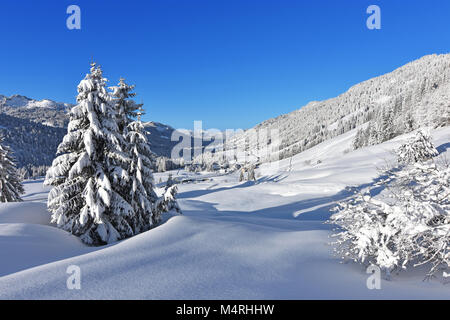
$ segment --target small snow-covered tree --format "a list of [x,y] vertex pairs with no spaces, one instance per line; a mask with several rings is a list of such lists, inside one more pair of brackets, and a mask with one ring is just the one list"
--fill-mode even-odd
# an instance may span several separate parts
[[355,137],[353,141],[353,149],[356,150],[364,146],[364,139],[363,141],[364,130],[362,129],[358,129],[356,133]]
[[405,164],[418,162],[427,160],[439,154],[434,146],[432,141],[432,137],[424,132],[423,130],[418,130],[414,137],[410,138],[405,144],[401,145],[397,151],[397,156],[399,163],[403,163]]
[[393,124],[393,114],[391,109],[389,108],[383,108],[382,111],[379,128],[378,131],[378,142],[381,143],[389,140],[393,138],[395,134],[395,132]]
[[167,190],[175,184],[175,183],[173,179],[173,177],[171,173],[169,173],[166,183],[165,190]]
[[11,154],[9,147],[3,144],[3,137],[0,137],[0,202],[18,202],[22,201],[21,196],[24,192],[24,190],[19,173],[16,168],[14,159]]
[[174,210],[176,212],[180,214],[182,213],[177,201],[176,198],[178,191],[177,185],[173,185],[168,188],[166,188],[162,196],[158,200],[156,204],[156,209],[160,212],[169,212]]
[[19,168],[18,171],[17,170],[19,176],[21,180],[24,180],[28,178],[29,177],[29,173],[27,169],[28,168],[23,167],[21,168]]
[[158,157],[156,161],[157,171],[159,172],[163,172],[167,171],[167,161],[165,157]]
[[178,187],[177,189],[176,181],[173,179],[172,174],[169,174],[165,185],[163,194],[157,201],[155,206],[155,210],[161,213],[175,211],[180,214],[182,213],[177,201],[176,196],[178,192]]
[[245,180],[245,171],[243,167],[240,169],[239,182],[241,182]]
[[126,192],[130,179],[125,168],[131,163],[125,148],[126,143],[119,131],[116,121],[116,114],[112,105],[112,99],[105,86],[107,81],[103,76],[101,68],[92,62],[90,72],[78,86],[77,104],[70,112],[70,120],[67,133],[58,149],[59,156],[54,160],[52,166],[47,172],[45,184],[53,186],[48,198],[48,207],[52,214],[52,222],[56,223],[59,227],[81,237],[85,243],[95,245],[108,243],[134,235],[139,228],[135,225],[134,210],[127,200],[123,196]]
[[404,132],[409,133],[407,132],[411,132],[414,129],[415,121],[412,114],[411,110],[408,110],[405,115],[404,126]]
[[379,143],[379,139],[378,130],[376,123],[370,123],[368,127],[368,134],[367,145],[375,145]]

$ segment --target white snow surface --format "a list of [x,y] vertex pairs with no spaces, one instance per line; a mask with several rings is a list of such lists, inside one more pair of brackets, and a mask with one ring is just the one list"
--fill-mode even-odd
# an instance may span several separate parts
[[[178,197],[183,216],[168,216],[163,224],[149,231],[129,239],[103,247],[87,247],[75,237],[52,226],[45,206],[48,189],[42,186],[42,180],[26,181],[24,203],[0,204],[0,299],[348,299],[420,299],[450,299],[450,287],[438,281],[423,282],[423,270],[410,269],[381,282],[381,290],[369,290],[366,285],[368,275],[363,266],[353,263],[342,264],[332,253],[330,242],[331,226],[323,224],[336,202],[349,196],[348,187],[364,188],[370,186],[379,175],[377,169],[395,158],[391,152],[411,135],[401,136],[383,144],[349,152],[355,131],[351,131],[297,155],[292,160],[286,159],[276,163],[262,165],[257,171],[257,181],[238,183],[238,174],[189,173],[184,171],[171,171],[175,178],[197,180],[180,184]],[[431,131],[439,151],[450,156],[450,127]],[[67,267],[77,265],[81,270],[81,290],[67,290]],[[155,181],[166,181],[168,172],[155,175]]]

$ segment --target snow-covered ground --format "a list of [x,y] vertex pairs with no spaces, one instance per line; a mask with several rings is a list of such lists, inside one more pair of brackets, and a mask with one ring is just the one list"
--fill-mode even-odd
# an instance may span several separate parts
[[[180,185],[178,199],[184,215],[169,217],[161,226],[135,237],[104,247],[94,248],[85,246],[75,237],[50,225],[45,203],[48,191],[39,180],[26,182],[25,203],[0,204],[0,298],[39,299],[312,299],[364,299],[420,298],[431,299],[450,299],[450,287],[437,281],[423,282],[423,272],[408,270],[393,277],[391,281],[382,280],[381,290],[369,290],[366,285],[368,275],[363,267],[354,263],[343,264],[334,256],[329,245],[330,226],[323,223],[330,216],[329,209],[338,201],[351,195],[348,187],[362,188],[370,186],[378,175],[378,169],[394,158],[391,151],[409,136],[402,136],[383,144],[350,152],[354,131],[321,144],[296,156],[292,160],[286,159],[275,164],[266,164],[257,170],[257,182],[238,182],[238,174],[225,175],[201,174],[173,171],[174,176],[199,180]],[[433,131],[435,143],[440,152],[450,154],[450,127]],[[67,267],[77,265],[81,270],[81,290],[67,290]],[[156,181],[167,179],[167,173],[154,175]]]

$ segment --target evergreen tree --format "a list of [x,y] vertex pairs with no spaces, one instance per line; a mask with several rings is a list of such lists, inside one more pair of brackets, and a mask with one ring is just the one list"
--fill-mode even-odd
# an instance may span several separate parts
[[368,145],[374,145],[378,144],[379,140],[379,137],[376,123],[370,123],[368,128],[369,132],[368,137]]
[[383,108],[383,110],[381,116],[381,122],[379,130],[379,141],[377,142],[381,143],[389,140],[393,138],[394,136],[394,131],[393,120],[392,122],[393,117],[392,110],[389,108]]
[[414,120],[411,110],[408,110],[405,116],[404,128],[405,132],[406,133],[411,132],[414,128],[415,121]]
[[24,189],[21,183],[21,179],[18,172],[16,168],[15,162],[11,154],[11,150],[5,145],[3,145],[3,136],[0,139],[0,202],[18,202],[22,201],[20,195],[24,193]]
[[244,181],[245,177],[244,176],[244,172],[245,172],[244,168],[241,168],[240,171],[239,182],[240,182]]
[[449,126],[450,124],[450,107],[449,103],[446,101],[440,105],[435,105],[431,110],[431,118],[430,122],[432,123],[435,128]]
[[90,72],[78,86],[77,105],[71,109],[68,131],[58,149],[59,156],[54,160],[52,166],[47,172],[45,184],[53,186],[48,199],[48,207],[52,214],[52,222],[56,223],[61,228],[81,237],[85,243],[95,245],[108,243],[134,235],[138,228],[134,225],[135,221],[133,208],[122,196],[127,189],[130,179],[125,169],[131,162],[124,149],[126,144],[118,128],[110,94],[106,90],[106,81],[103,77],[101,68],[92,63]]
[[157,171],[159,172],[163,172],[167,171],[167,162],[165,157],[158,157],[156,161]]
[[129,85],[125,83],[125,79],[121,78],[119,82],[118,86],[109,87],[113,90],[112,94],[114,101],[114,107],[116,115],[117,123],[119,130],[120,134],[126,135],[128,130],[128,126],[138,115],[137,110],[143,105],[136,104],[132,98],[136,96],[136,93],[131,92],[136,87],[133,85]]
[[355,137],[353,141],[353,149],[356,150],[364,146],[363,140],[364,130],[362,129],[358,129]]
[[[141,116],[143,115],[142,104],[138,104],[132,99],[137,95],[131,91],[136,87],[133,85],[128,85],[122,77],[119,81],[118,86],[110,87],[113,91],[114,106],[116,113],[116,119],[119,131],[124,137],[127,144],[126,149],[132,160],[128,170],[128,173],[132,182],[129,185],[125,197],[129,201],[135,212],[134,220],[134,224],[136,228],[135,232],[140,232],[146,230],[159,221],[160,213],[155,208],[155,204],[157,200],[157,196],[154,190],[154,181],[152,172],[154,169],[155,155],[150,149],[143,125],[141,121]],[[132,120],[137,117],[137,121]]]
[[159,198],[156,204],[156,210],[159,212],[169,212],[175,210],[177,213],[182,214],[182,212],[176,200],[176,197],[178,190],[176,185],[172,185],[171,187],[167,188],[161,198]]
[[126,139],[129,144],[132,159],[130,167],[131,186],[130,195],[131,204],[135,212],[135,223],[142,231],[159,222],[161,212],[154,206],[158,198],[154,190],[153,165],[153,161],[154,155],[150,149],[147,138],[145,134],[144,127],[141,121],[142,109],[140,105],[137,115],[137,120],[128,124]]

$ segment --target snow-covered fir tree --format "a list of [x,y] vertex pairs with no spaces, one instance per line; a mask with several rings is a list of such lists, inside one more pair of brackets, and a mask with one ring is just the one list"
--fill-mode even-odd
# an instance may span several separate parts
[[421,129],[417,131],[415,135],[411,138],[397,150],[397,154],[398,162],[406,164],[413,163],[421,161],[425,161],[439,154],[434,146],[432,141],[432,137]]
[[154,170],[154,155],[150,149],[143,125],[141,121],[141,117],[143,113],[142,107],[140,105],[137,114],[137,120],[132,122],[127,125],[126,138],[131,155],[132,160],[129,169],[129,174],[131,179],[130,202],[135,212],[134,219],[136,219],[135,224],[143,230],[147,229],[160,221],[161,212],[155,205],[158,199],[154,189],[154,180],[152,171]]
[[131,120],[138,116],[138,110],[141,105],[135,103],[135,102],[132,98],[136,96],[136,93],[132,92],[136,86],[132,85],[128,85],[123,78],[120,78],[119,83],[117,86],[110,87],[114,101],[114,107],[116,115],[117,123],[119,130],[120,134],[126,135],[128,130],[128,125],[133,121]]
[[[144,126],[140,119],[143,114],[142,104],[138,104],[132,99],[137,95],[133,92],[135,85],[128,85],[123,78],[120,78],[118,86],[111,87],[113,93],[114,105],[119,132],[124,136],[127,143],[126,149],[131,156],[132,161],[128,169],[128,173],[132,182],[129,186],[128,194],[127,198],[135,211],[135,224],[139,228],[138,232],[149,228],[159,222],[161,213],[156,209],[155,204],[157,200],[157,196],[154,190],[153,172],[155,165],[155,155],[150,149]],[[137,117],[136,121],[132,120]]]
[[[173,167],[172,163],[167,157],[161,157],[156,160],[156,156],[150,149],[144,126],[140,119],[143,114],[142,104],[138,104],[132,99],[137,95],[133,92],[135,85],[128,85],[122,77],[119,82],[118,86],[110,87],[113,91],[114,107],[119,131],[125,138],[126,145],[125,149],[130,154],[131,162],[128,170],[128,174],[132,183],[129,186],[126,198],[133,208],[135,213],[133,219],[136,226],[136,232],[144,231],[157,224],[161,219],[161,214],[174,209],[179,210],[178,204],[175,200],[177,189],[173,188],[168,192],[169,186],[166,185],[165,192],[159,200],[155,192],[153,172],[157,166],[159,171],[166,171],[168,167]],[[132,120],[137,117],[136,121]]]
[[16,168],[15,162],[10,150],[9,147],[3,144],[3,137],[0,137],[0,202],[17,202],[22,201],[21,196],[24,192],[23,186],[21,182],[22,180]]
[[380,124],[378,130],[378,141],[376,142],[381,143],[387,141],[393,138],[395,134],[395,131],[393,123],[393,113],[392,109],[388,108],[383,108],[382,111]]
[[358,130],[355,137],[353,141],[353,149],[356,149],[354,150],[361,148],[363,145],[364,147],[364,130],[362,129],[358,129]]
[[47,172],[45,184],[53,186],[48,199],[48,207],[52,214],[52,220],[61,228],[81,237],[85,243],[95,245],[108,243],[134,235],[141,228],[136,223],[134,209],[124,197],[131,181],[126,169],[131,161],[125,149],[126,143],[118,128],[111,96],[106,90],[106,80],[103,76],[101,68],[92,62],[90,72],[78,86],[77,105],[71,109],[68,131],[58,149],[59,156],[54,160],[52,166]]
[[406,112],[405,118],[403,132],[410,132],[414,130],[415,121],[412,115],[411,109]]

